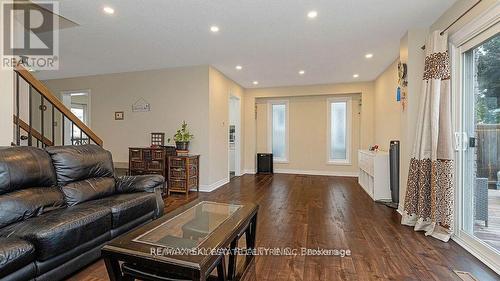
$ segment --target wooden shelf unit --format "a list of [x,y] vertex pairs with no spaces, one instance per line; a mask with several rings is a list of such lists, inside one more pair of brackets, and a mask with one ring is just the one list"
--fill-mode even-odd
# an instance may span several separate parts
[[179,155],[177,156],[172,156],[168,157],[168,163],[169,167],[168,180],[169,184],[168,193],[170,196],[170,192],[178,192],[185,193],[187,197],[191,188],[196,188],[197,191],[199,191],[199,155]]

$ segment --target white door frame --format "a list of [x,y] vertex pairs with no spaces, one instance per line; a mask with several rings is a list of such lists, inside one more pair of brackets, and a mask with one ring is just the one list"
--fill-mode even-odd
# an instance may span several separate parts
[[453,109],[452,116],[455,130],[455,157],[456,161],[455,170],[455,216],[454,231],[452,239],[493,270],[500,275],[500,256],[488,245],[472,235],[463,230],[464,223],[463,210],[463,194],[464,178],[465,172],[463,168],[464,165],[463,152],[468,146],[467,140],[463,134],[467,132],[461,119],[464,113],[464,105],[465,101],[463,95],[463,53],[497,33],[500,27],[500,5],[496,4],[450,37],[450,56],[452,64],[452,97]]
[[[229,94],[228,103],[228,133],[229,135],[229,131],[231,118],[230,114],[231,110],[231,101],[236,101],[237,105],[236,109],[237,111],[237,120],[235,120],[235,155],[235,176],[242,176],[241,167],[241,137],[241,98],[232,94]],[[229,139],[227,134],[226,140],[228,144],[228,175],[230,172],[230,166]]]
[[[71,94],[78,93],[86,93],[88,98],[87,111],[87,119],[85,123],[88,127],[91,127],[91,90],[89,89],[82,89],[80,90],[68,90],[62,91],[60,92],[61,98],[62,103],[69,109],[71,109]],[[67,119],[65,119],[65,130],[64,134],[65,144],[63,145],[71,145],[71,122]]]

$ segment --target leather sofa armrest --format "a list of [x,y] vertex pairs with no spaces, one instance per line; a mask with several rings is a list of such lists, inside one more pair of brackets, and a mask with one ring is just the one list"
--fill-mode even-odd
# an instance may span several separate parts
[[162,195],[162,191],[165,185],[165,180],[163,176],[159,175],[140,175],[136,176],[124,176],[116,178],[116,189],[118,193],[148,192],[155,193],[156,199],[156,207],[155,216],[156,218],[162,216],[164,212],[164,203]]
[[118,193],[146,192],[150,192],[154,193],[156,188],[161,188],[165,185],[165,180],[163,176],[159,175],[139,175],[137,176],[124,176],[116,178],[116,189]]

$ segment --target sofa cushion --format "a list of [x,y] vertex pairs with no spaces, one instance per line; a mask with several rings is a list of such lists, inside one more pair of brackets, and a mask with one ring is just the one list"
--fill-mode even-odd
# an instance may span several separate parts
[[104,177],[106,178],[93,178],[80,181],[73,182],[63,186],[62,189],[66,201],[69,206],[73,206],[80,203],[94,199],[102,198],[113,194],[115,190],[115,178]]
[[26,241],[16,238],[10,238],[0,237],[0,278],[1,278],[27,265],[35,260],[35,250],[34,246],[30,243]]
[[30,188],[16,191],[1,195],[0,196],[0,228],[4,227],[12,223],[18,222],[27,219],[31,217],[38,216],[50,211],[64,207],[66,205],[63,194],[58,187],[39,187],[37,188]]
[[133,220],[152,212],[156,210],[156,198],[154,193],[138,192],[139,193],[121,194],[85,203],[110,208],[112,215],[112,227],[113,229],[123,225]]
[[12,224],[0,230],[0,237],[17,237],[30,242],[35,246],[37,256],[37,260],[43,261],[67,251],[100,235],[110,231],[111,227],[111,209],[95,205],[82,205],[75,206],[57,210],[18,223]]
[[114,177],[114,170],[111,153],[96,145],[81,145],[79,146],[58,146],[46,148],[46,151],[51,155],[53,165],[54,165],[58,183],[62,186],[72,182],[78,181],[91,178],[108,177]]
[[49,155],[43,150],[33,147],[9,147],[0,149],[0,194],[4,194],[10,192],[30,187],[47,187],[56,185],[56,176],[52,165],[52,161]]

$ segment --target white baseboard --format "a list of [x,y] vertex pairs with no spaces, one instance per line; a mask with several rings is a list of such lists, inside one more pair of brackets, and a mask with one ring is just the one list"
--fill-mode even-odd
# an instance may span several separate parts
[[202,192],[211,192],[224,185],[228,183],[229,183],[229,178],[224,178],[214,183],[207,185],[200,185],[199,191]]
[[242,175],[247,174],[254,174],[256,173],[254,169],[246,169],[242,171]]
[[274,169],[274,173],[294,174],[309,175],[331,176],[354,177],[358,177],[358,172],[348,172],[328,171],[308,170],[304,170],[284,169]]

